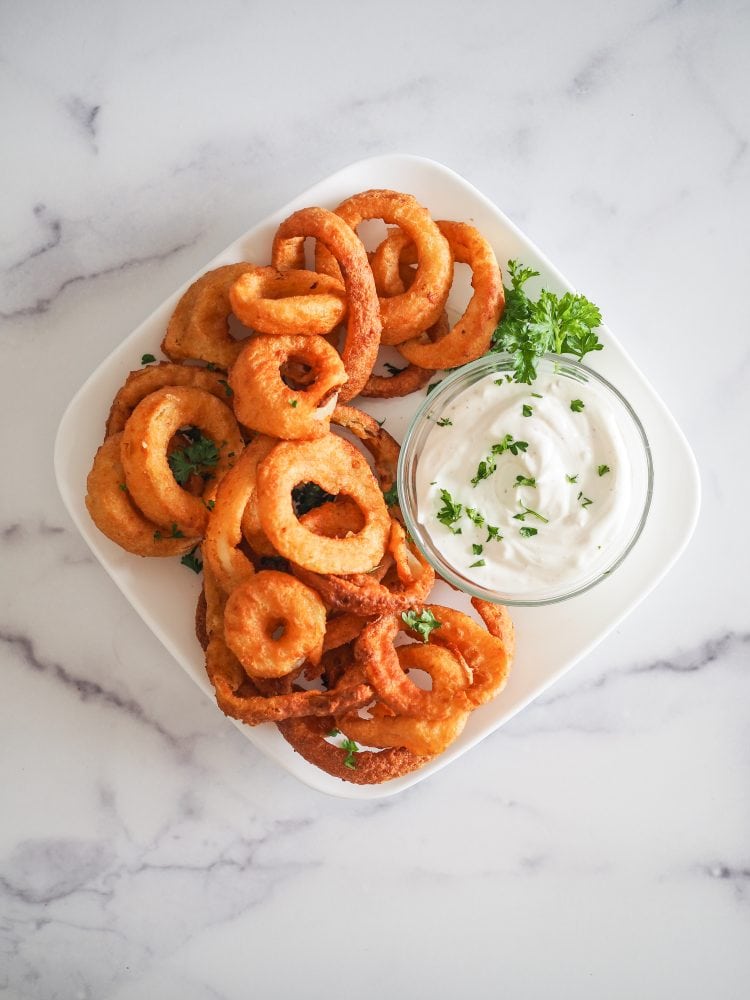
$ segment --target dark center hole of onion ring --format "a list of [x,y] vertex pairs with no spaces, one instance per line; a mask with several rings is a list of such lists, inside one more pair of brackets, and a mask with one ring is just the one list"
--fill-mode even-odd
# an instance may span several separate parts
[[290,356],[280,369],[281,378],[285,385],[295,391],[308,388],[315,381],[316,377],[313,367],[301,360]]
[[284,635],[286,631],[286,620],[282,619],[276,621],[270,622],[268,626],[270,638],[274,641],[279,641]]
[[241,323],[241,321],[232,313],[230,313],[227,322],[227,328],[230,335],[236,340],[244,340],[254,332],[251,329]]

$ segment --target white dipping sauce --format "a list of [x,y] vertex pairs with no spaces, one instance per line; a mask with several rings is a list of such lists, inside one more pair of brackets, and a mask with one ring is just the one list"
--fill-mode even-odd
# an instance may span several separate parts
[[[436,420],[420,454],[416,470],[417,518],[445,560],[461,575],[486,588],[519,600],[534,599],[575,589],[582,582],[607,570],[625,547],[632,529],[627,516],[631,502],[632,470],[625,442],[610,402],[596,382],[582,384],[563,376],[540,374],[531,386],[508,381],[495,372],[466,389],[441,412],[442,427]],[[445,505],[440,490],[445,490],[462,511],[450,527],[436,518]],[[507,448],[493,455],[491,447],[509,439],[528,443],[526,450]],[[472,485],[482,461],[495,462],[495,471]],[[488,540],[488,525],[496,527],[502,539]],[[519,476],[535,481],[534,486],[516,484]],[[584,407],[576,411],[570,407],[578,399]]]

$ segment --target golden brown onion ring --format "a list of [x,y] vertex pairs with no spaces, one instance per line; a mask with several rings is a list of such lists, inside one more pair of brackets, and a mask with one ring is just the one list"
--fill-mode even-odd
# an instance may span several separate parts
[[[263,531],[280,554],[315,572],[355,573],[368,571],[378,565],[383,556],[391,523],[383,498],[367,462],[354,446],[335,435],[329,435],[324,438],[300,442],[280,442],[260,465],[258,471],[258,508]],[[295,516],[291,491],[301,482],[316,482],[324,491],[349,497],[357,503],[364,517],[364,526],[358,533],[345,538],[326,538],[308,530]]]
[[[393,644],[398,632],[407,629],[400,615],[389,614],[382,616],[364,628],[354,647],[355,663],[359,666],[378,697],[389,709],[401,715],[429,720],[444,719],[453,713],[469,712],[473,706],[467,702],[466,696],[471,678],[461,657],[463,653],[458,646],[460,657],[451,649],[443,648],[432,642],[423,648],[431,652],[416,653],[417,646],[395,647]],[[406,674],[406,669],[420,669],[429,673],[433,681],[432,690],[425,690],[415,684]],[[404,668],[401,649],[411,650],[409,664]],[[380,746],[377,742],[370,745]]]
[[397,345],[398,350],[411,363],[435,369],[448,369],[463,365],[481,356],[487,352],[504,307],[504,294],[501,274],[493,249],[483,235],[474,227],[459,222],[439,221],[438,226],[448,240],[455,260],[471,267],[473,295],[463,314],[450,331],[440,339],[433,341],[425,334]]
[[247,262],[226,265],[210,271],[198,278],[187,290],[179,301],[170,320],[161,347],[165,355],[173,361],[197,359],[215,364],[225,370],[229,369],[242,348],[242,342],[235,339],[230,333],[228,324],[231,313],[229,294],[231,286],[247,270],[255,266]]
[[183,555],[191,550],[201,540],[198,535],[190,537],[169,537],[169,531],[162,537],[160,526],[149,520],[134,504],[126,486],[125,475],[121,460],[122,433],[110,435],[97,451],[87,482],[86,506],[92,519],[101,532],[125,550],[136,555],[164,557]]
[[230,393],[225,374],[213,372],[201,367],[160,362],[131,372],[114,398],[106,424],[105,436],[121,432],[134,408],[145,397],[158,389],[168,386],[192,386],[203,389],[226,403]]
[[256,573],[231,591],[224,610],[225,641],[250,676],[281,677],[300,667],[307,660],[316,665],[320,661],[326,627],[326,610],[318,594],[287,573],[266,570]]
[[[242,424],[260,432],[284,439],[311,439],[327,434],[340,389],[346,381],[346,373],[341,359],[336,350],[321,337],[259,335],[248,341],[230,371],[229,380],[233,393],[235,413]],[[282,378],[282,369],[290,361],[312,368],[313,379],[308,386],[297,389],[290,388]]]
[[308,335],[329,333],[344,320],[346,313],[346,290],[341,282],[328,276],[305,270],[280,270],[274,267],[255,267],[241,275],[230,289],[230,300],[233,312],[242,323],[260,333],[271,335]]
[[[186,386],[158,390],[141,400],[126,423],[122,439],[121,457],[125,473],[125,481],[134,501],[147,517],[157,524],[167,528],[174,525],[186,535],[203,536],[208,520],[208,501],[214,497],[217,485],[244,446],[233,412],[219,399],[202,389]],[[167,460],[167,450],[172,437],[180,428],[193,425],[214,442],[218,453],[218,461],[211,469],[202,498],[194,497],[177,483]]]
[[341,392],[341,400],[348,400],[357,395],[364,386],[375,364],[381,331],[380,310],[372,274],[364,248],[356,235],[343,220],[336,215],[321,208],[308,208],[296,212],[281,224],[274,239],[272,263],[279,268],[302,246],[305,237],[313,236],[332,253],[342,269],[348,304],[348,316],[342,356],[348,380]]
[[[379,218],[397,225],[406,232],[417,247],[418,267],[412,286],[402,294],[379,299],[383,326],[381,342],[385,344],[398,344],[427,329],[438,320],[449,294],[453,273],[453,261],[448,243],[433,221],[428,211],[413,196],[389,190],[371,190],[353,196],[340,204],[335,212],[355,230],[362,221]],[[337,268],[324,248],[317,246],[316,251],[316,269],[337,278]]]
[[243,533],[249,536],[248,540],[254,551],[265,550],[260,554],[271,555],[274,551],[263,534],[257,514],[257,468],[261,460],[266,457],[277,443],[275,439],[261,435],[247,446],[219,485],[209,519],[202,550],[205,565],[209,566],[221,589],[227,593],[254,574],[253,565],[239,547]]

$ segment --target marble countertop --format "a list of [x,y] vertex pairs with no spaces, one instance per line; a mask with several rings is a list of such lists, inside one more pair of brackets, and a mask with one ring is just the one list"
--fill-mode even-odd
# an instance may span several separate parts
[[[750,217],[749,8],[747,2],[491,3],[261,5],[238,3],[36,3],[6,5],[0,17],[0,96],[5,134],[0,248],[2,339],[2,451],[9,463],[0,504],[2,697],[0,701],[0,997],[40,1000],[164,998],[412,997],[741,998],[750,988],[749,538],[741,498],[749,492],[750,360],[746,301]],[[59,417],[80,383],[153,307],[248,226],[323,176],[363,155],[412,151],[447,163],[492,198],[604,312],[608,323],[669,406],[696,451],[704,488],[702,516],[689,549],[653,594],[564,680],[472,752],[400,797],[368,802],[341,801],[313,792],[260,755],[181,672],[91,556],[65,513],[53,480],[52,448]]]

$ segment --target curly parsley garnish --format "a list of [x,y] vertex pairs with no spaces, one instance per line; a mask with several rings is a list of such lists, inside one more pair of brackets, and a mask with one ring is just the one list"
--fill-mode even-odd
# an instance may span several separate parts
[[421,636],[424,643],[428,642],[431,632],[436,629],[442,627],[442,623],[436,618],[431,610],[427,608],[422,610],[419,614],[413,610],[402,612],[401,617],[406,626]]
[[505,289],[505,308],[500,322],[493,335],[491,351],[498,352],[506,351],[514,355],[514,374],[516,382],[531,383],[537,375],[536,363],[544,353],[571,354],[581,360],[586,354],[603,348],[595,331],[601,324],[601,311],[583,295],[568,292],[560,297],[544,288],[535,302],[529,298],[523,287],[530,278],[539,276],[539,272],[527,267],[522,267],[517,260],[509,260],[508,267],[512,286]]
[[204,436],[199,431],[190,433],[191,443],[184,448],[173,452],[167,460],[177,482],[181,485],[186,484],[192,474],[200,474],[208,479],[207,471],[215,466],[219,460],[219,452],[215,444],[211,439]]

